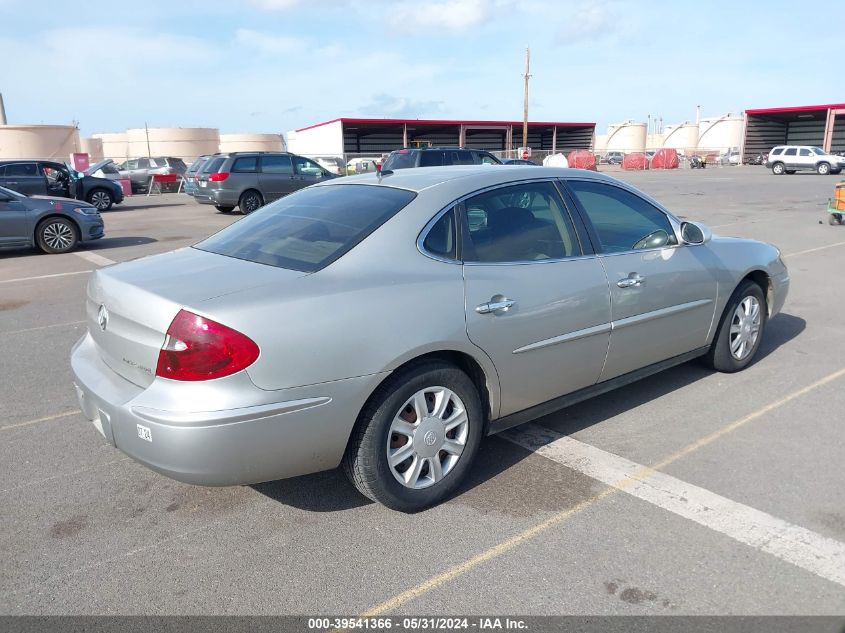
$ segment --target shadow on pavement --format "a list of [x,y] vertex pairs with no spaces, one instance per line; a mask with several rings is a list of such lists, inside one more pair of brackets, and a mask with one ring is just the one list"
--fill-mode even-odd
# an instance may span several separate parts
[[[493,512],[522,517],[535,515],[541,512],[556,512],[572,507],[600,490],[602,485],[586,476],[546,461],[521,464],[532,453],[496,436],[483,439],[473,468],[464,482],[447,502],[470,507],[480,512]],[[713,374],[701,361],[694,360],[597,397],[564,409],[566,415],[556,412],[535,421],[566,435],[570,435],[634,408],[639,407]],[[281,503],[305,510],[319,512],[341,511],[372,504],[355,489],[340,469],[251,486],[257,491]],[[800,335],[807,325],[804,319],[788,314],[780,314],[769,322],[755,362],[759,361]]]
[[147,244],[160,241],[154,238],[138,236],[127,236],[123,237],[116,237],[112,238],[106,237],[100,239],[96,241],[86,242],[80,246],[82,250],[93,251]]

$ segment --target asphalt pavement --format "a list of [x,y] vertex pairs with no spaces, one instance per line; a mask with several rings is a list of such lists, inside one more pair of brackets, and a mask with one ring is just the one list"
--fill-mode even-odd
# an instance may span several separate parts
[[[187,246],[238,219],[178,194],[131,198],[105,215],[106,237],[67,255],[45,256],[28,249],[0,255],[0,614],[520,614],[649,615],[662,614],[845,614],[845,415],[845,338],[842,333],[845,226],[829,226],[824,209],[838,178],[813,175],[775,176],[760,166],[662,172],[610,172],[642,189],[682,216],[708,223],[718,234],[758,238],[780,246],[793,280],[784,312],[771,321],[757,361],[743,373],[715,374],[694,361],[544,418],[513,435],[485,439],[472,475],[453,500],[413,516],[392,512],[361,497],[338,470],[244,488],[201,488],[178,483],[140,466],[108,444],[78,411],[69,366],[69,349],[84,332],[84,289],[89,272],[96,267]],[[559,439],[546,450],[528,449],[531,428]],[[637,469],[648,486],[617,482],[612,473],[625,468]]]

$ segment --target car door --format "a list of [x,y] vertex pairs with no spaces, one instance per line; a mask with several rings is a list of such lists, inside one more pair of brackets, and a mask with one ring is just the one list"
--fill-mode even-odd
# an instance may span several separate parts
[[655,363],[701,348],[705,345],[713,319],[717,290],[716,263],[707,247],[680,245],[672,222],[666,213],[641,196],[614,184],[592,180],[567,179],[566,184],[585,220],[609,281],[612,310],[612,328],[607,359],[600,380],[607,380]]
[[32,229],[31,224],[32,218],[23,200],[18,198],[14,193],[5,191],[0,187],[0,246],[6,246],[30,244]]
[[298,190],[321,181],[325,178],[325,170],[315,162],[303,157],[294,155],[292,159],[294,171],[294,179],[293,190]]
[[798,152],[796,147],[787,147],[783,152],[781,156],[783,162],[787,170],[794,170],[798,168]]
[[797,167],[802,170],[815,169],[815,154],[807,147],[798,147],[797,163]]
[[266,203],[272,201],[290,193],[294,190],[293,169],[290,156],[286,154],[261,155],[260,163],[259,186]]
[[578,231],[553,182],[538,181],[496,188],[471,196],[460,204],[464,269],[466,326],[469,339],[491,358],[499,375],[501,394],[500,415],[508,415],[591,385],[598,380],[608,348],[611,315],[608,282],[602,266],[584,238]]
[[47,182],[45,177],[38,169],[37,163],[33,162],[18,162],[16,163],[10,163],[6,165],[4,177],[4,186],[25,195],[47,195]]
[[72,191],[75,187],[69,171],[65,166],[55,163],[41,163],[39,166],[41,172],[46,180],[46,194],[50,196],[61,197],[72,197]]

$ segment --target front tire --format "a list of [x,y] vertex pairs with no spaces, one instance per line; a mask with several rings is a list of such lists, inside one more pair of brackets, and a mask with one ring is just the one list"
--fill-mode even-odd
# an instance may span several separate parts
[[40,249],[44,252],[50,254],[56,254],[70,252],[78,245],[79,237],[76,227],[70,220],[59,217],[48,218],[40,223],[36,230],[36,241]]
[[109,192],[104,189],[95,189],[90,191],[87,197],[87,202],[97,208],[98,210],[103,211],[109,210],[112,206],[114,202],[113,197]]
[[392,509],[407,512],[414,512],[439,503],[453,492],[471,467],[481,441],[484,419],[480,397],[471,379],[463,372],[450,364],[434,361],[412,367],[395,375],[377,390],[360,415],[351,436],[343,462],[344,471],[352,483],[363,495]]
[[825,162],[817,164],[817,173],[820,175],[827,175],[831,172],[831,168],[829,164]]
[[772,170],[773,174],[778,175],[783,175],[785,172],[785,167],[783,163],[776,163],[772,166]]
[[245,215],[252,213],[264,204],[261,194],[254,190],[248,190],[241,195],[238,205],[242,214]]
[[767,307],[764,293],[760,286],[749,280],[745,280],[737,287],[727,304],[712,344],[704,360],[710,367],[720,372],[731,373],[742,370],[750,364],[759,348],[767,322]]

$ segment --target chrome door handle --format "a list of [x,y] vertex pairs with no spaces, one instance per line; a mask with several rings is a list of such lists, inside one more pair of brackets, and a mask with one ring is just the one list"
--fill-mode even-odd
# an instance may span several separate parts
[[626,278],[620,279],[617,283],[618,288],[625,288],[638,287],[645,283],[645,278],[641,276],[637,273],[632,273]]
[[478,305],[475,309],[476,312],[480,314],[486,314],[501,311],[505,312],[515,304],[515,300],[505,299],[492,301]]

